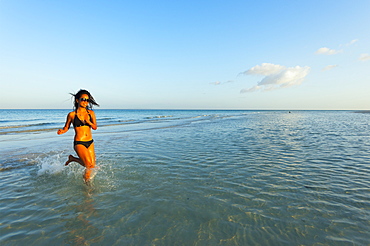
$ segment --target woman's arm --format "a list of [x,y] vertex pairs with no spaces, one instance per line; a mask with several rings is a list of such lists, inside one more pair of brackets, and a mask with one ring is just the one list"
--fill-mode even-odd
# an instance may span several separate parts
[[57,133],[59,135],[66,133],[69,130],[70,126],[70,125],[72,121],[73,117],[72,113],[74,112],[70,112],[67,116],[66,122],[64,127],[63,128],[58,130]]
[[91,121],[89,116],[88,119],[87,117],[86,123],[90,125],[90,126],[93,130],[97,130],[98,126],[97,127],[96,117],[94,111],[91,111],[90,109],[89,114],[90,116],[91,114]]

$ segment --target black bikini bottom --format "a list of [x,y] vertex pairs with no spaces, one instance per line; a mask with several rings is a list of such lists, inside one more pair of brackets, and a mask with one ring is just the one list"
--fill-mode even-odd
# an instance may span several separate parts
[[91,147],[90,146],[94,141],[95,140],[92,140],[88,141],[74,141],[74,146],[78,145],[79,144],[80,144],[86,147],[87,148]]

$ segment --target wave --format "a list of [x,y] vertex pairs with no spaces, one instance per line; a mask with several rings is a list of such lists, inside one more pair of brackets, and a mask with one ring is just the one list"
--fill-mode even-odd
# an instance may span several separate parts
[[43,129],[32,129],[24,130],[12,131],[0,132],[0,135],[11,134],[28,133],[46,132],[56,131],[61,128],[45,128]]
[[359,110],[361,111],[356,111],[353,113],[358,113],[369,114],[370,112],[370,110]]
[[[238,116],[243,116],[243,114],[214,113],[208,113],[198,112],[195,114],[191,114],[180,112],[180,115],[168,114],[163,115],[145,116],[144,114],[134,115],[128,115],[124,114],[118,115],[114,115],[114,117],[104,116],[97,118],[99,128],[126,126],[132,126],[136,125],[138,126],[137,130],[153,129],[153,127],[146,124],[156,124],[155,128],[169,127],[178,126],[191,123],[199,122],[203,120],[221,119]],[[11,134],[36,133],[56,131],[64,126],[64,122],[60,121],[61,122],[44,122],[32,124],[11,125],[5,126],[0,126],[0,135]],[[129,131],[136,130],[131,127],[129,128],[123,128],[118,131]],[[47,121],[51,119],[43,119]],[[113,130],[117,132],[117,129]]]
[[116,118],[111,117],[106,117],[104,118],[99,118],[99,120],[112,120]]
[[0,129],[8,129],[19,128],[34,127],[39,127],[51,125],[54,125],[54,123],[39,123],[35,124],[21,125],[5,126],[0,126]]
[[46,153],[31,153],[23,155],[16,155],[4,161],[0,165],[0,172],[12,170],[17,170],[37,165],[39,166],[38,175],[43,175],[41,174],[49,173],[53,174],[61,171],[66,167],[64,166],[65,160],[65,156],[66,154],[62,151],[57,152],[54,151]]
[[20,169],[24,168],[28,166],[32,166],[34,164],[28,161],[30,160],[26,159],[9,159],[5,161],[3,161],[0,165],[0,172],[12,170],[16,169]]
[[43,120],[39,118],[37,119],[18,119],[4,120],[0,120],[0,123],[6,123],[19,122],[23,122],[36,121]]
[[172,115],[168,116],[160,115],[162,116],[157,116],[145,117],[145,119],[156,119],[167,118],[174,117]]

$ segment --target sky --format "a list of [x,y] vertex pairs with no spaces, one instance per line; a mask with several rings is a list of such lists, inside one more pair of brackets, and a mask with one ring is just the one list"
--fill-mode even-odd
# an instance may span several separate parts
[[252,1],[244,0],[188,0],[184,1],[144,0],[133,1],[33,0],[0,0],[0,109],[68,109],[73,107],[70,94],[82,89],[88,89],[103,109],[236,109],[265,110],[269,109],[286,110],[365,110],[370,108],[370,0],[364,0],[301,0]]

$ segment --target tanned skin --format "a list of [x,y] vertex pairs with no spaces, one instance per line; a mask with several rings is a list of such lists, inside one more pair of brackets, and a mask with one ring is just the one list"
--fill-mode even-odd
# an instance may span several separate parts
[[[60,135],[66,133],[69,129],[72,122],[76,116],[83,122],[88,125],[87,126],[74,127],[75,133],[74,141],[88,141],[92,140],[92,130],[97,130],[98,126],[97,127],[96,117],[94,111],[87,109],[89,102],[88,103],[89,97],[87,94],[82,94],[80,98],[76,99],[78,106],[76,110],[71,112],[67,115],[65,126],[57,131],[57,134]],[[76,162],[86,168],[84,174],[84,179],[87,183],[91,178],[92,168],[95,168],[96,162],[96,158],[95,154],[94,143],[93,143],[87,148],[80,144],[75,145],[74,148],[78,156],[79,157],[75,157],[70,155],[65,165],[67,165],[72,162]],[[84,98],[86,100],[80,100]],[[91,120],[89,119],[91,115]]]

